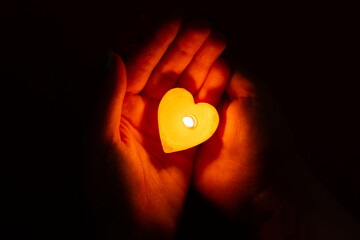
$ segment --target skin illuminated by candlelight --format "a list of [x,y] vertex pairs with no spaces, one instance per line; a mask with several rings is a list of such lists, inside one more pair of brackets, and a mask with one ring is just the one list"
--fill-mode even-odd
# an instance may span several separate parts
[[[158,27],[151,37],[147,38],[133,55],[126,59],[125,64],[119,56],[114,55],[114,71],[111,76],[115,85],[109,87],[112,92],[106,94],[110,98],[105,111],[104,118],[100,120],[100,139],[102,143],[99,149],[89,148],[93,151],[98,151],[99,155],[91,153],[89,163],[89,180],[92,188],[92,195],[99,219],[107,219],[112,220],[114,216],[121,216],[117,221],[122,223],[111,229],[116,232],[122,230],[129,235],[128,239],[136,239],[143,235],[148,239],[168,239],[174,236],[183,208],[190,184],[197,147],[169,154],[164,152],[159,136],[158,119],[158,110],[160,101],[169,90],[176,88],[186,89],[191,100],[190,108],[198,109],[202,102],[216,106],[226,87],[230,71],[224,61],[219,58],[226,45],[221,35],[212,32],[209,23],[204,19],[196,19],[183,24],[181,17],[176,17],[166,21]],[[192,112],[184,110],[175,122],[179,129],[195,132],[200,139],[202,133],[200,124],[207,126],[201,117],[206,113],[202,111],[196,114],[198,121],[195,128],[188,129],[181,120]],[[113,192],[120,192],[119,196],[127,196],[126,202],[121,205],[122,198],[118,199],[114,195],[110,196],[106,195],[108,188],[116,188]],[[104,224],[99,227],[100,231],[108,232],[111,225],[104,220]],[[113,169],[112,175],[100,176],[100,169]],[[173,124],[173,120],[169,118],[168,114],[164,114],[164,125]],[[107,158],[100,160],[96,157],[110,150],[111,154],[106,154]],[[179,108],[169,107],[169,111],[179,112]],[[116,215],[117,206],[123,206],[119,211],[121,214]],[[98,209],[98,203],[103,203],[104,208]],[[187,142],[197,140],[189,137]],[[132,226],[136,226],[136,231],[132,232]],[[130,220],[124,216],[133,216]],[[98,183],[103,179],[105,183]],[[173,103],[178,104],[178,100]]]
[[[294,153],[288,137],[268,95],[236,70],[232,75],[226,60],[219,58],[225,47],[225,41],[211,30],[209,24],[200,19],[183,24],[182,19],[176,18],[165,21],[139,48],[124,64],[120,56],[114,55],[114,70],[109,78],[113,84],[103,111],[96,115],[102,117],[89,141],[95,141],[90,145],[86,166],[87,186],[91,195],[91,204],[96,221],[95,239],[174,239],[191,183],[201,197],[236,224],[248,222],[255,239],[360,239],[359,237],[346,237],[344,233],[360,229],[338,210],[339,215],[327,215],[337,209],[335,200],[329,203],[322,188],[317,186],[308,174],[298,177],[295,170],[289,168]],[[209,112],[201,110],[202,102],[216,107],[216,131],[211,138],[200,146],[193,145],[186,148],[164,151],[161,140],[161,134],[176,147],[181,143],[189,143],[196,140],[214,121],[204,121]],[[158,116],[160,101],[169,91],[186,97],[181,102],[177,99],[165,102],[165,107]],[[309,227],[302,224],[303,213],[292,214],[298,209],[310,212]],[[279,192],[284,189],[292,190],[288,199]],[[302,236],[309,231],[313,231],[315,235],[308,238]],[[185,100],[188,106],[180,111]],[[183,136],[183,141],[176,141],[179,135]],[[275,189],[273,184],[285,184]],[[294,164],[293,169],[303,169]],[[298,208],[291,204],[300,204]]]

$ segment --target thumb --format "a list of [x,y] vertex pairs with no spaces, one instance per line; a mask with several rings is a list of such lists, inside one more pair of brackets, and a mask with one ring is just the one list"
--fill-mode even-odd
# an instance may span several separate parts
[[108,94],[109,100],[107,105],[104,126],[104,133],[106,139],[115,142],[120,141],[120,135],[119,128],[120,124],[122,107],[124,98],[126,91],[127,80],[126,73],[125,65],[123,61],[120,56],[113,52],[112,53],[112,72],[109,76],[110,83],[111,89],[109,89]]

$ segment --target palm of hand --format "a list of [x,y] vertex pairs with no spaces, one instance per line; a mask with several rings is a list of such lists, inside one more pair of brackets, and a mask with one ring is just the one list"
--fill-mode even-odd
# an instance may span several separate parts
[[260,176],[261,158],[261,141],[257,126],[257,100],[254,93],[254,86],[246,79],[237,72],[231,78],[224,97],[222,106],[219,112],[221,121],[218,130],[212,138],[201,146],[198,153],[194,172],[194,183],[197,189],[208,199],[214,203],[226,214],[230,216],[236,214],[241,203],[251,198],[257,189],[257,184]]
[[122,149],[130,156],[126,158],[125,157],[127,168],[132,173],[128,175],[129,181],[132,185],[130,188],[133,203],[138,210],[140,218],[145,218],[144,221],[151,219],[160,221],[169,224],[171,228],[175,227],[175,221],[179,216],[179,212],[174,212],[174,209],[181,209],[186,195],[191,175],[195,149],[169,154],[164,153],[160,142],[157,125],[156,110],[160,101],[130,93],[125,95],[120,125],[120,133],[122,142],[126,147]]
[[162,26],[135,55],[126,62],[126,75],[125,67],[120,58],[118,58],[115,93],[108,112],[106,130],[108,137],[115,145],[115,151],[120,173],[121,181],[125,182],[128,196],[130,197],[131,207],[137,221],[148,228],[154,225],[168,231],[173,232],[180,217],[189,185],[192,172],[196,148],[169,154],[163,152],[158,132],[157,109],[162,96],[173,87],[181,87],[185,88],[195,95],[195,100],[203,100],[216,105],[224,90],[229,72],[222,61],[215,62],[225,47],[223,40],[216,35],[211,34],[208,24],[201,21],[190,23],[179,32],[181,21],[177,19]]

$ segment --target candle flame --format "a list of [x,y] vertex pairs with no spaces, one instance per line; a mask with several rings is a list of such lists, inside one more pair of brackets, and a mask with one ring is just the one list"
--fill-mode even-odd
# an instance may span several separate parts
[[184,124],[187,128],[194,128],[196,124],[196,122],[194,118],[195,117],[190,116],[186,116],[182,119]]

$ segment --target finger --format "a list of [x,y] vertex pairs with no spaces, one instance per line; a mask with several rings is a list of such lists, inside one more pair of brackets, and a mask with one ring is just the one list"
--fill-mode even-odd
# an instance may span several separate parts
[[211,67],[225,49],[226,45],[225,39],[222,34],[218,33],[212,33],[209,37],[201,47],[194,57],[182,76],[180,78],[176,85],[178,87],[184,88],[194,95],[196,93],[197,93],[203,84],[209,71]]
[[217,106],[224,91],[228,83],[230,76],[230,67],[224,59],[220,58],[215,62],[210,71],[203,85],[195,97],[195,102],[206,102],[214,106]]
[[120,124],[121,114],[123,102],[126,90],[126,73],[125,66],[122,60],[118,55],[113,53],[113,72],[110,76],[114,83],[114,87],[111,94],[110,99],[107,110],[106,118],[104,126],[104,131],[105,137],[109,140],[117,141],[120,140],[119,128]]
[[254,97],[256,96],[255,87],[254,83],[252,82],[248,79],[238,72],[234,72],[234,74],[232,75],[226,90],[226,92],[232,101],[241,98],[245,98]]
[[147,96],[156,99],[160,99],[167,91],[173,87],[196,53],[210,34],[210,26],[207,20],[203,19],[198,19],[191,22],[181,31],[155,69],[143,91],[144,96]]
[[168,48],[175,38],[180,28],[182,22],[181,17],[177,16],[172,19],[167,21],[154,32],[144,44],[126,63],[128,75],[128,87],[127,91],[131,93],[137,94],[142,91],[151,74],[158,63]]

